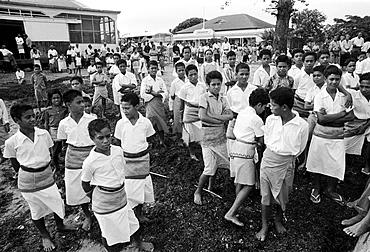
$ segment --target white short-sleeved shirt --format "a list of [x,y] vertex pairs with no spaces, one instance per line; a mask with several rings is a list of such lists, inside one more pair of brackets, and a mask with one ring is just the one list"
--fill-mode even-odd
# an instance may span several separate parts
[[294,113],[297,115],[295,117],[284,125],[280,116],[271,115],[267,117],[266,123],[264,127],[264,140],[267,147],[274,152],[281,155],[291,155],[296,156],[303,152],[307,143],[308,137],[308,124],[305,120],[300,117],[298,113]]
[[312,75],[309,75],[302,69],[300,73],[295,76],[294,81],[294,85],[293,89],[296,89],[296,93],[294,93],[302,99],[305,99],[307,92],[311,87],[315,86]]
[[147,141],[147,138],[155,134],[155,131],[152,124],[150,120],[139,113],[139,118],[133,126],[130,120],[125,117],[119,120],[116,125],[115,132],[114,136],[121,141],[121,146],[124,152],[133,153],[137,153],[143,151],[147,149],[149,145]]
[[206,93],[206,86],[203,82],[199,82],[199,80],[196,85],[194,85],[188,81],[181,88],[179,92],[178,97],[186,102],[187,102],[195,106],[198,106],[199,104],[199,98],[202,94]]
[[327,114],[333,114],[341,112],[345,110],[345,104],[347,99],[346,96],[337,90],[334,100],[332,98],[329,94],[325,88],[320,91],[315,97],[314,102],[314,111],[320,112],[318,111],[322,108],[324,108]]
[[370,103],[366,98],[361,92],[360,90],[356,90],[350,89],[351,90],[347,90],[351,93],[353,99],[354,113],[354,114],[357,119],[364,120],[370,119]]
[[24,71],[20,70],[21,71],[16,71],[16,76],[17,80],[24,79],[25,75]]
[[255,141],[255,137],[262,137],[264,134],[262,127],[263,127],[263,120],[257,115],[255,109],[249,106],[248,106],[238,114],[233,131],[234,134],[237,140],[241,140],[247,142],[251,142]]
[[35,127],[34,142],[30,139],[19,130],[15,134],[5,141],[4,158],[16,158],[20,165],[25,166],[31,168],[38,168],[46,166],[51,160],[50,152],[49,150],[53,145],[53,141],[48,131],[41,129]]
[[302,69],[299,68],[295,65],[292,65],[290,69],[288,71],[287,75],[293,77],[294,79],[297,75],[298,74],[299,74],[301,70],[303,70],[303,66]]
[[244,109],[249,106],[249,97],[252,92],[259,87],[249,83],[248,84],[244,91],[238,86],[237,82],[231,89],[229,89],[227,93],[227,97],[230,107],[231,110],[236,113],[239,113]]
[[221,72],[220,70],[220,66],[214,61],[210,62],[212,63],[205,62],[200,66],[199,73],[200,80],[205,83],[206,81],[206,75],[210,72],[215,70]]
[[172,82],[170,86],[170,96],[174,96],[175,94],[177,97],[180,91],[181,87],[185,85],[185,82],[180,79],[181,78],[176,77]]
[[[199,71],[199,66],[197,61],[195,59],[191,58],[187,61],[186,62],[183,58],[179,60],[176,63],[176,64],[180,62],[184,63],[185,67],[185,69],[188,65],[192,65],[191,64],[196,66],[198,69]],[[172,75],[174,76],[172,77],[178,77],[176,70],[176,68],[174,67]]]
[[114,64],[114,61],[113,64],[109,70],[109,74],[111,74],[116,75],[121,73],[121,72],[118,66]]
[[277,72],[277,70],[275,66],[270,65],[270,73],[268,74],[261,64],[261,66],[255,71],[253,79],[253,84],[257,86],[264,87],[266,86],[270,78],[270,77],[274,76]]
[[342,75],[342,76],[340,84],[344,87],[346,88],[348,85],[350,88],[354,88],[359,87],[360,83],[360,79],[358,75],[355,73],[354,72],[352,77],[352,74],[347,72]]
[[83,116],[81,118],[78,123],[69,115],[67,117],[60,121],[57,134],[57,139],[62,140],[66,140],[66,143],[78,147],[90,146],[94,145],[94,143],[89,136],[88,129],[88,124],[97,118],[84,112]]
[[110,151],[110,155],[106,155],[96,152],[94,147],[91,151],[89,155],[83,163],[82,168],[82,173],[81,180],[86,182],[90,182],[91,185],[108,187],[113,188],[117,188],[123,185],[125,180],[124,169],[125,162],[122,148],[118,146],[111,145]]
[[359,65],[359,69],[358,70],[356,66],[356,73],[360,74],[364,74],[365,73],[370,72],[370,58],[367,58],[362,61],[361,61]]
[[308,90],[305,98],[305,102],[314,102],[314,99],[317,94],[324,88],[326,88],[327,85],[325,84],[320,88],[316,85],[312,87]]
[[168,96],[168,93],[166,85],[164,81],[161,77],[158,76],[157,75],[155,80],[151,77],[153,76],[147,75],[142,81],[140,89],[140,95],[144,102],[149,102],[152,98],[153,100],[154,96],[145,92],[149,88],[156,92],[163,91],[165,92],[161,93],[162,97],[162,101],[163,103]]
[[126,71],[125,75],[120,72],[114,78],[112,84],[112,86],[114,101],[115,104],[118,105],[120,104],[121,93],[117,91],[121,89],[122,85],[133,85],[137,86],[137,81],[135,76],[133,73]]

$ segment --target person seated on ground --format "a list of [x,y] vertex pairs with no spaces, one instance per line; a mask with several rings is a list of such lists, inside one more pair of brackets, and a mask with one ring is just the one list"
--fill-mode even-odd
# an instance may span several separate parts
[[16,71],[16,75],[17,81],[19,85],[26,84],[25,75],[24,71],[22,71],[17,65]]

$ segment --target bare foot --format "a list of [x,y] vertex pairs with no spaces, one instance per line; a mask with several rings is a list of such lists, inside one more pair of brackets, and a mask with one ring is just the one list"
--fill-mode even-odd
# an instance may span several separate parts
[[349,219],[343,220],[341,223],[342,225],[349,226],[353,225],[361,221],[364,217],[363,215],[359,214]]
[[363,218],[363,221],[361,221],[357,223],[356,224],[349,227],[343,229],[344,232],[348,235],[354,237],[358,237],[365,233],[369,231],[370,229],[369,223],[367,223]]
[[280,221],[275,221],[275,227],[278,233],[281,234],[285,233],[287,231]]
[[358,200],[354,200],[356,201],[348,202],[346,205],[347,207],[352,208],[356,206],[358,202]]
[[260,231],[256,234],[256,238],[260,241],[262,241],[262,242],[266,240],[267,235],[268,231],[268,227],[262,227]]
[[194,193],[194,203],[198,205],[202,205],[202,198],[200,193]]
[[237,219],[238,218],[234,216],[230,216],[226,214],[224,217],[224,219],[230,222],[231,222],[236,225],[240,227],[243,227],[244,225],[242,222]]
[[46,251],[51,251],[55,249],[55,245],[54,244],[51,240],[50,238],[42,238],[43,250]]
[[146,242],[141,241],[138,246],[140,250],[142,250],[150,252],[154,250],[154,245],[152,243]]
[[59,227],[57,227],[57,232],[66,232],[77,231],[79,227],[79,225],[71,224],[64,224],[63,226]]
[[91,227],[92,223],[92,221],[91,217],[86,217],[83,223],[82,228],[83,229],[86,231],[89,231]]
[[199,161],[199,159],[194,155],[190,155],[190,157],[192,160]]

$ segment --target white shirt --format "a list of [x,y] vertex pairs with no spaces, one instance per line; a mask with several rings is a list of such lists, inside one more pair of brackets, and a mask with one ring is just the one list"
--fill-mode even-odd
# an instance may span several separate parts
[[70,144],[77,147],[91,146],[95,143],[90,139],[88,131],[88,124],[93,120],[97,118],[84,112],[83,116],[81,118],[78,123],[69,115],[65,118],[60,121],[57,134],[57,139],[62,140],[66,140],[67,144]]
[[231,89],[229,89],[227,93],[227,97],[230,107],[231,110],[236,113],[239,113],[244,109],[249,106],[249,97],[252,92],[259,87],[249,83],[248,84],[244,91],[238,86],[237,82]]
[[234,135],[235,136],[237,140],[241,140],[247,142],[251,142],[255,141],[255,137],[261,137],[265,134],[264,133],[262,129],[263,125],[263,121],[262,120],[256,113],[255,109],[249,106],[248,106],[238,114],[233,131]]
[[110,155],[106,155],[99,153],[95,151],[96,147],[92,149],[89,155],[84,161],[82,167],[82,171],[81,180],[86,182],[90,182],[91,185],[108,187],[113,188],[118,188],[124,184],[125,177],[124,172],[124,168],[125,162],[122,148],[117,146],[111,145],[110,150]]
[[199,98],[202,94],[206,93],[206,86],[203,82],[199,82],[199,80],[196,85],[194,85],[188,81],[181,88],[179,92],[178,97],[186,102],[187,102],[195,106],[199,106]]
[[3,100],[1,98],[0,100],[0,119],[2,119],[2,123],[4,124],[9,123],[9,118],[7,109]]
[[[176,64],[180,62],[184,63],[185,65],[185,69],[188,65],[192,64],[195,65],[198,69],[199,71],[199,66],[197,61],[195,59],[191,58],[187,61],[186,61],[182,58],[176,62]],[[176,68],[174,67],[172,75],[174,76],[172,77],[178,77],[177,73],[176,72]]]
[[297,156],[304,151],[308,138],[308,123],[297,114],[299,113],[295,113],[296,115],[295,117],[284,125],[282,124],[282,120],[280,116],[271,115],[267,117],[265,126],[264,127],[264,140],[267,147],[272,151],[280,155],[290,155]]
[[48,52],[48,58],[49,58],[51,54],[53,57],[57,57],[58,55],[58,51],[57,53],[56,49],[49,49]]
[[25,166],[31,168],[38,168],[46,166],[51,160],[50,152],[49,150],[53,145],[53,141],[48,131],[41,129],[35,127],[34,142],[30,139],[19,130],[5,142],[4,157],[7,158],[16,158],[20,165]]
[[295,65],[292,65],[290,69],[288,71],[287,75],[292,77],[295,78],[301,71],[302,70],[303,70],[303,66],[302,69],[299,68]]
[[163,103],[168,96],[168,92],[165,84],[162,78],[157,76],[155,80],[151,77],[153,76],[147,75],[142,81],[140,91],[140,95],[144,102],[148,102],[154,98],[154,96],[145,92],[147,89],[151,89],[156,92],[163,91],[165,92],[161,93],[160,93],[162,97],[162,101]]
[[114,64],[115,65],[112,65],[109,71],[109,75],[110,74],[116,75],[121,73],[121,72],[118,66]]
[[253,84],[257,86],[264,87],[266,86],[270,78],[270,77],[275,76],[273,75],[277,73],[276,67],[271,65],[270,66],[270,73],[268,74],[261,64],[261,66],[255,71],[253,79]]
[[15,38],[17,45],[22,45],[24,42],[23,38],[21,37],[15,37]]
[[199,71],[200,79],[202,82],[206,83],[206,75],[210,72],[214,70],[221,72],[220,70],[220,66],[214,61],[210,62],[212,63],[205,62],[202,64]]
[[[120,99],[122,95],[118,90],[122,89],[122,85],[132,85],[130,84],[137,86],[137,81],[135,76],[133,73],[126,71],[125,75],[120,72],[114,78],[112,84],[112,88],[114,100],[115,105],[119,105],[121,101],[120,100]],[[112,67],[111,70],[113,67],[112,65]]]
[[25,75],[24,71],[20,70],[21,71],[16,71],[16,76],[17,80],[19,80],[24,79]]
[[337,90],[334,100],[332,98],[329,94],[325,88],[320,91],[315,97],[314,102],[314,111],[318,111],[322,108],[324,108],[327,114],[333,114],[341,112],[345,110],[345,104],[347,99],[346,99],[345,95],[341,93]]
[[364,74],[365,73],[370,72],[370,58],[367,58],[360,62],[362,63],[359,64],[359,68],[357,71],[357,65],[356,68],[356,73],[360,74]]
[[180,91],[181,87],[185,85],[185,82],[180,79],[181,78],[176,77],[172,82],[170,86],[170,96],[174,96],[175,94],[177,97]]
[[354,72],[352,77],[352,74],[347,72],[342,75],[342,76],[340,84],[344,87],[347,88],[347,87],[352,88],[354,88],[359,87],[360,83],[360,79],[358,75],[355,73]]
[[348,90],[351,94],[353,98],[354,114],[357,119],[364,120],[370,119],[370,103],[366,98],[361,92],[360,90],[356,90],[350,89],[352,90]]
[[304,102],[314,102],[314,99],[317,94],[324,88],[326,88],[327,85],[325,84],[320,88],[316,85],[314,86],[309,89],[304,100],[306,101]]
[[137,153],[143,151],[147,149],[149,145],[147,141],[147,138],[155,134],[155,131],[149,119],[143,116],[139,112],[139,118],[135,124],[136,125],[132,125],[131,121],[125,117],[124,117],[117,122],[115,130],[114,137],[121,141],[121,146],[124,152],[133,153]]
[[364,43],[361,49],[361,51],[367,52],[370,47],[370,41],[368,41]]
[[296,76],[294,79],[294,84],[293,89],[296,89],[296,93],[294,93],[302,99],[305,99],[307,92],[311,87],[315,86],[312,75],[309,75],[302,69],[300,73],[296,75]]
[[351,39],[352,44],[358,47],[362,47],[364,43],[364,39],[363,37],[359,38],[357,36]]

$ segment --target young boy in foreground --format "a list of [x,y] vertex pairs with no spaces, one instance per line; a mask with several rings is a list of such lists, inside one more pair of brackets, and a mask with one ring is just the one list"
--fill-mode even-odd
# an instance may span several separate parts
[[277,204],[275,220],[275,227],[279,233],[287,232],[282,223],[284,211],[288,202],[289,193],[291,193],[294,176],[294,166],[295,158],[301,154],[305,148],[308,137],[308,125],[306,121],[299,117],[298,113],[292,111],[294,100],[294,95],[292,90],[288,88],[282,87],[270,92],[271,115],[267,118],[264,130],[264,140],[267,147],[263,154],[260,172],[262,220],[262,229],[256,234],[256,238],[262,242],[267,238],[268,228],[269,211],[272,204]]
[[153,251],[153,244],[140,241],[140,234],[139,223],[127,201],[125,189],[125,176],[124,168],[125,164],[123,150],[117,146],[111,145],[111,129],[108,121],[101,119],[95,119],[89,123],[88,128],[89,134],[95,145],[88,156],[83,163],[82,176],[81,175],[82,186],[87,195],[92,198],[92,209],[99,224],[102,234],[102,238],[103,244],[107,251],[120,251],[124,243],[130,242],[131,236],[134,246],[146,251]]
[[226,139],[224,123],[233,119],[233,114],[229,107],[226,97],[219,94],[221,89],[222,79],[221,73],[215,70],[210,72],[206,76],[206,80],[208,92],[200,96],[199,103],[199,117],[202,123],[202,132],[203,138],[201,142],[202,151],[204,163],[204,170],[199,180],[198,187],[194,194],[194,203],[202,206],[202,196],[201,196],[203,188],[208,179],[209,182],[208,187],[209,191],[214,189],[214,177],[219,166],[223,166],[229,169],[229,163],[226,144]]
[[44,251],[51,251],[56,248],[46,227],[44,217],[53,212],[58,232],[77,230],[77,226],[70,225],[66,225],[62,222],[65,215],[64,204],[54,180],[50,164],[51,159],[49,149],[54,145],[51,137],[47,131],[35,127],[36,121],[32,106],[23,104],[14,104],[10,110],[10,114],[15,122],[19,125],[19,130],[5,142],[5,146],[4,157],[10,158],[13,168],[18,173],[18,188],[30,207],[31,217],[33,222],[41,234],[43,247]]

